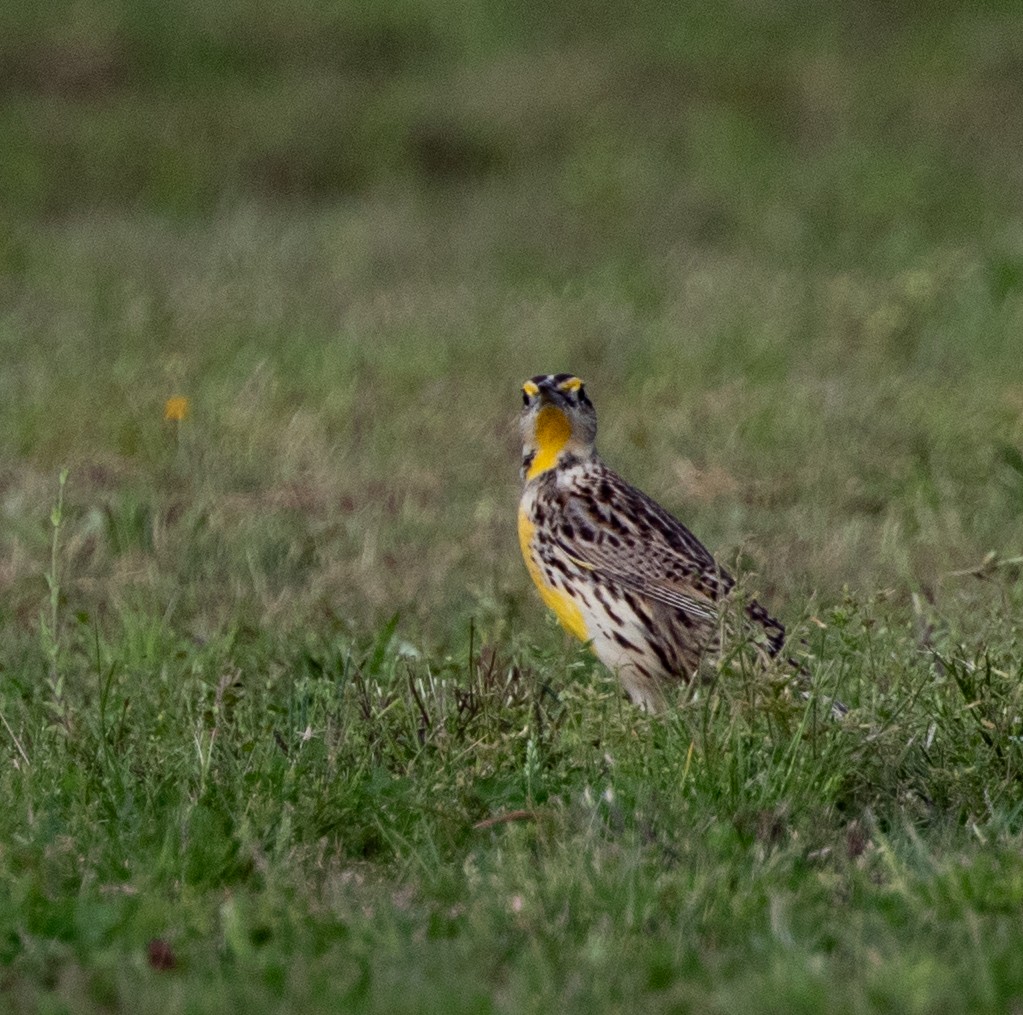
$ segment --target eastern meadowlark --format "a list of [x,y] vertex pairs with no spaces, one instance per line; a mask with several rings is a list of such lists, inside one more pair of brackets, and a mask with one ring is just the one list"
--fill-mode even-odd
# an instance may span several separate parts
[[[519,540],[526,566],[543,599],[570,633],[589,643],[600,660],[617,675],[632,701],[651,711],[662,707],[664,691],[673,684],[689,682],[697,673],[702,657],[719,643],[723,601],[736,583],[682,523],[604,464],[595,450],[596,412],[580,378],[564,373],[535,376],[522,385],[523,488],[518,515]],[[760,655],[773,658],[782,650],[786,629],[754,599],[743,606],[752,641]],[[836,702],[832,710],[841,715],[845,708]]]

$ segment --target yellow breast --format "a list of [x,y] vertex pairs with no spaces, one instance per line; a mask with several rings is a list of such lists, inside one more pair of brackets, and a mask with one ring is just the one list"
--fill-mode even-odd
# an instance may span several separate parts
[[534,555],[533,545],[535,533],[535,526],[524,510],[520,509],[518,519],[518,531],[521,550],[529,573],[545,603],[552,609],[562,626],[572,634],[584,642],[590,640],[583,615],[574,600],[564,591],[548,585]]

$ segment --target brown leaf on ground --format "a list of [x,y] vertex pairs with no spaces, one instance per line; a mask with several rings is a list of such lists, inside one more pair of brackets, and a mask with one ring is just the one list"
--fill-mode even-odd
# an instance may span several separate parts
[[159,971],[169,971],[175,969],[177,964],[175,955],[171,946],[166,940],[157,938],[149,941],[147,947],[147,957],[150,967]]

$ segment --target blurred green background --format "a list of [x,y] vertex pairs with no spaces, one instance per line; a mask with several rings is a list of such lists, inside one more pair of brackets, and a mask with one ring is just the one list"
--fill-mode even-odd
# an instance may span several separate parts
[[[0,5],[0,745],[0,1009],[30,1012],[370,1011],[969,1012],[1021,1010],[1023,611],[1023,8],[1017,3],[721,1],[686,5],[423,0],[374,3],[19,0]],[[628,707],[611,676],[553,625],[531,587],[515,541],[521,380],[567,370],[587,380],[607,461],[680,516],[791,628],[821,696],[807,706],[730,652],[716,681],[655,718]],[[823,720],[832,693],[852,707],[844,723]],[[167,420],[168,399],[187,399],[185,418]],[[67,465],[63,512],[50,515]]]
[[[34,618],[49,545],[48,514],[58,465],[70,464],[67,593],[83,611],[142,609],[201,632],[240,619],[304,624],[326,616],[373,624],[399,610],[412,631],[442,640],[471,613],[502,631],[538,623],[514,543],[517,384],[538,371],[571,370],[586,378],[602,419],[601,444],[610,461],[681,515],[725,559],[753,569],[775,603],[884,587],[940,598],[951,573],[1018,550],[1023,490],[1023,159],[1023,19],[1016,4],[736,2],[620,7],[580,0],[546,8],[499,2],[273,3],[89,2],[55,5],[31,0],[0,11],[0,347],[0,490],[5,518],[0,581],[9,618]],[[187,396],[190,415],[179,425],[163,421],[165,399]]]

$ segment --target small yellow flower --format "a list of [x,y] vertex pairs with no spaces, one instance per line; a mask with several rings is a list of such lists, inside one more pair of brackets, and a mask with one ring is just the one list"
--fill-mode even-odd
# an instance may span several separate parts
[[176,396],[168,399],[165,404],[164,413],[164,419],[167,421],[179,422],[185,419],[189,410],[189,402],[188,398],[181,396]]

